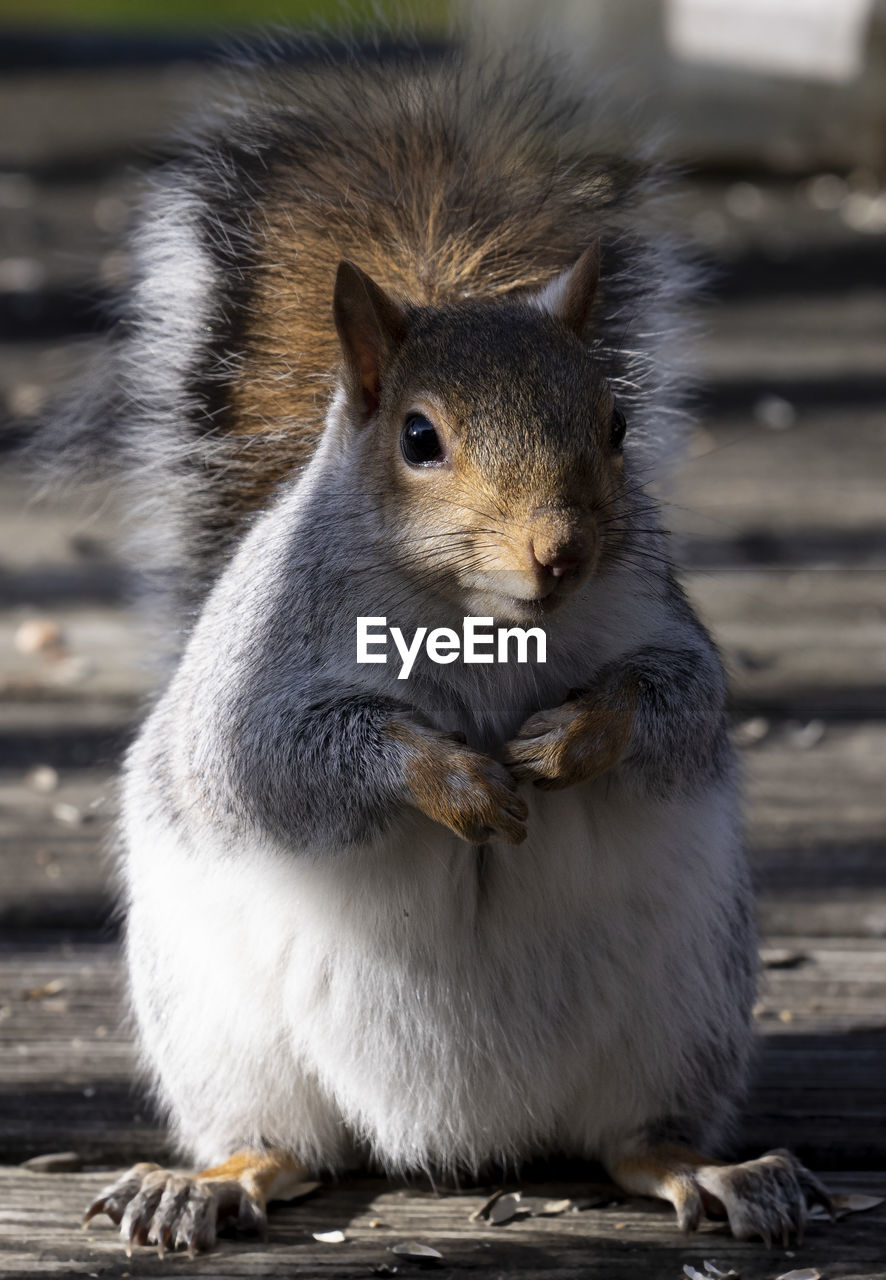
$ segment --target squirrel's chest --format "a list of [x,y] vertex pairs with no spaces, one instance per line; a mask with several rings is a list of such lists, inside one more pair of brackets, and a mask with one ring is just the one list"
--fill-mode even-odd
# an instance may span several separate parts
[[[651,868],[664,849],[681,841],[679,813],[664,821],[659,807],[625,795],[612,780],[553,793],[525,789],[530,808],[527,840],[518,847],[497,843],[471,846],[415,810],[406,811],[373,846],[291,868],[291,882],[279,901],[291,897],[291,919],[298,920],[308,954],[327,956],[332,967],[373,963],[389,974],[399,970],[414,976],[425,970],[438,985],[448,971],[467,970],[479,980],[515,963],[515,955],[538,946],[549,957],[558,946],[591,948],[591,936],[622,930],[626,916],[657,893]],[[667,881],[661,882],[661,895],[671,892]]]

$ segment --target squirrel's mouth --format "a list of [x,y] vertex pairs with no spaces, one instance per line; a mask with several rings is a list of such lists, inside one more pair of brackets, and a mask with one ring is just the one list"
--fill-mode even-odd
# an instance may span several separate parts
[[558,577],[537,578],[533,584],[527,575],[509,572],[474,574],[463,586],[462,602],[472,613],[480,615],[489,614],[514,623],[538,623],[556,612],[581,584],[586,575],[578,572]]
[[525,597],[496,592],[490,603],[490,609],[496,616],[505,617],[515,622],[537,622],[555,612],[562,604],[570,592],[554,588],[543,595]]

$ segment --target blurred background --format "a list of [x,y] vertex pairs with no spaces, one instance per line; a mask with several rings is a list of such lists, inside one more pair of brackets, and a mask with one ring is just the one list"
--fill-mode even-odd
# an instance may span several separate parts
[[[610,80],[645,108],[683,172],[672,214],[710,271],[698,309],[699,425],[686,466],[667,508],[690,594],[724,648],[732,680],[732,706],[749,794],[749,844],[759,895],[765,981],[757,1012],[765,1051],[739,1139],[742,1150],[790,1145],[821,1169],[883,1169],[886,1149],[886,456],[886,13],[882,0],[433,0],[413,10],[431,56],[451,40],[547,43],[591,79]],[[113,809],[113,774],[152,678],[144,641],[128,607],[112,493],[66,494],[38,504],[12,446],[27,437],[53,391],[101,347],[110,298],[130,269],[122,233],[143,173],[175,152],[175,124],[212,90],[218,47],[232,31],[248,42],[268,20],[333,34],[345,6],[287,0],[0,0],[0,585],[0,1161],[70,1150],[76,1161],[120,1163],[163,1153],[163,1137],[132,1084],[132,1055],[119,1019],[118,968],[110,880],[100,851]],[[348,5],[347,22],[360,33],[401,7]],[[381,57],[398,55],[396,33],[383,42]]]

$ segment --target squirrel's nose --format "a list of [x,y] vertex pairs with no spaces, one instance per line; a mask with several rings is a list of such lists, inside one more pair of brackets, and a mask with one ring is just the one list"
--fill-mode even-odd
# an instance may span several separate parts
[[537,537],[533,537],[531,545],[534,566],[538,572],[559,579],[579,570],[583,565],[586,558],[584,547],[577,538],[564,542],[559,540],[553,541]]

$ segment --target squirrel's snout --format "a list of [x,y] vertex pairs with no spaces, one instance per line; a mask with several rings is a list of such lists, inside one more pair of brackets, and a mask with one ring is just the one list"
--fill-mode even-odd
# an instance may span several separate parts
[[533,544],[532,551],[535,564],[538,570],[555,578],[561,578],[572,572],[578,572],[585,562],[585,555],[578,549],[569,548],[558,552],[545,552],[539,553],[539,549]]
[[529,546],[533,568],[539,577],[546,580],[578,576],[587,564],[589,557],[588,539],[573,526],[565,527],[562,522],[555,524],[538,524],[531,529]]

